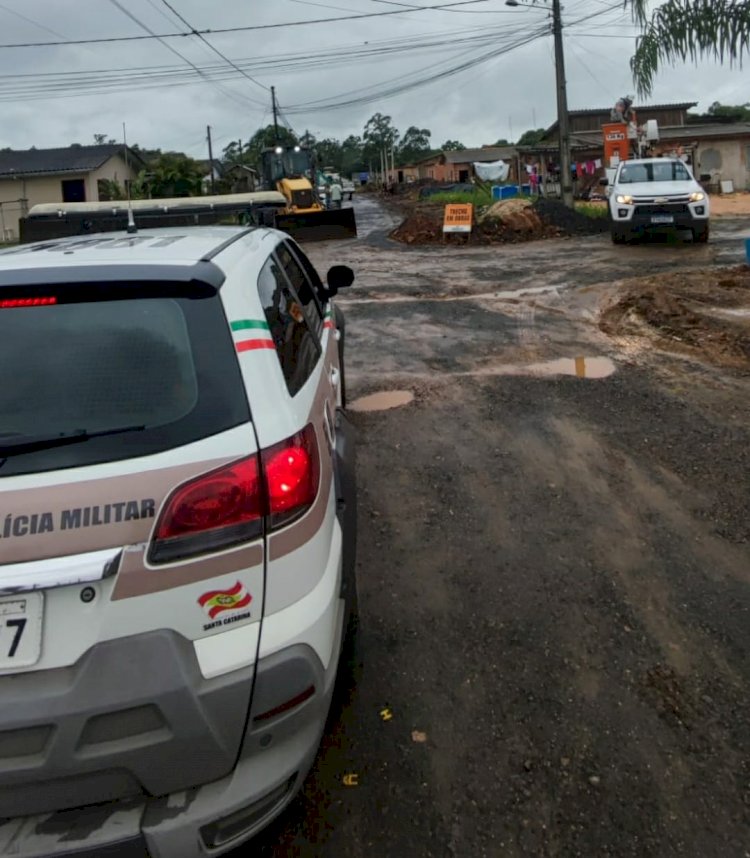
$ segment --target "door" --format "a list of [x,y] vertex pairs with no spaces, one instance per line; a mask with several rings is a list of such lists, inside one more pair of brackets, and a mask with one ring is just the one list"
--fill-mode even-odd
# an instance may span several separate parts
[[83,179],[70,179],[61,181],[63,202],[71,203],[76,202],[86,202],[85,183]]

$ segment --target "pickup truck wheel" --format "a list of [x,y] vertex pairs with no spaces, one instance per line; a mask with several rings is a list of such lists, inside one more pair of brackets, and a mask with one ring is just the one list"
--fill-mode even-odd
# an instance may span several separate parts
[[613,227],[611,230],[611,239],[614,244],[621,245],[627,243],[627,237],[624,232],[620,230]]
[[698,229],[693,229],[693,239],[695,243],[707,243],[709,239],[709,227],[707,224],[704,228]]

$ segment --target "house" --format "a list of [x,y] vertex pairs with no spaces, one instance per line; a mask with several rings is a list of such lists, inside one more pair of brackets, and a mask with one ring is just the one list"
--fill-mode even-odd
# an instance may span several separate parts
[[[671,127],[684,126],[688,124],[688,110],[696,106],[697,102],[680,103],[635,107],[638,125],[643,125],[649,120],[656,120],[660,126]],[[611,122],[611,107],[568,111],[570,134],[575,135],[582,132],[595,132],[600,133],[602,126]],[[541,142],[553,143],[557,141],[558,135],[558,123],[556,120],[546,131]]]
[[440,152],[436,153],[399,170],[399,181],[433,180],[439,183],[451,183],[468,182],[474,174],[473,163],[489,163],[502,160],[511,164],[510,182],[517,179],[516,170],[518,153],[515,147],[509,146],[498,147],[494,146],[484,146],[486,147]]
[[[691,122],[687,112],[694,102],[636,107],[637,123],[642,125],[652,118],[658,122],[659,140],[652,148],[652,154],[684,156],[696,173],[711,191],[718,191],[720,182],[730,180],[737,190],[750,189],[750,122]],[[603,159],[604,144],[602,125],[610,123],[610,111],[604,108],[570,112],[572,162],[576,164],[589,164]],[[544,163],[558,165],[558,125],[556,121],[547,131],[539,144],[524,150],[526,154],[536,156]],[[579,183],[577,190],[583,190]]]
[[199,162],[203,172],[201,182],[201,186],[203,194],[210,194],[213,188],[217,186],[223,177],[224,171],[222,162],[218,159],[210,160],[206,159]]
[[251,192],[255,191],[259,183],[259,176],[258,171],[248,165],[237,163],[225,168],[222,177],[224,186],[227,192],[233,194]]
[[111,199],[112,181],[122,186],[135,179],[144,163],[138,154],[120,144],[98,145],[74,145],[66,148],[15,150],[0,150],[0,237],[5,241],[17,240],[19,234],[18,223],[31,207],[40,203],[100,201]]

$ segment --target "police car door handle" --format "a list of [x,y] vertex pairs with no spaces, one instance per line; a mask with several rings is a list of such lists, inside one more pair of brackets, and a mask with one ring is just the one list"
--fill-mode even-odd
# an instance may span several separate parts
[[331,369],[330,377],[331,383],[334,389],[338,387],[340,376],[339,370],[335,368]]

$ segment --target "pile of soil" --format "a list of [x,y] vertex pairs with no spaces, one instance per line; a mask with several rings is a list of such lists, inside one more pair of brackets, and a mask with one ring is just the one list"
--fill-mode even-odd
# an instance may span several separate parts
[[625,281],[616,302],[605,310],[600,317],[600,327],[606,334],[643,336],[656,340],[663,347],[698,355],[716,365],[743,368],[750,366],[750,266],[744,265],[738,267],[691,271]]
[[569,208],[560,201],[555,199],[539,198],[535,203],[534,207],[539,217],[543,223],[558,230],[560,235],[590,235],[604,233],[609,231],[609,223],[607,217],[596,218],[588,216],[578,211]]
[[[591,218],[579,212],[571,210],[558,201],[541,198],[534,202],[526,199],[512,199],[500,201],[479,213],[473,230],[466,240],[472,244],[516,243],[551,237],[596,234],[609,230],[606,219]],[[403,243],[419,245],[441,243],[445,240],[442,231],[444,212],[444,206],[440,204],[421,203],[404,209],[404,219],[398,228],[391,233],[392,238]]]

